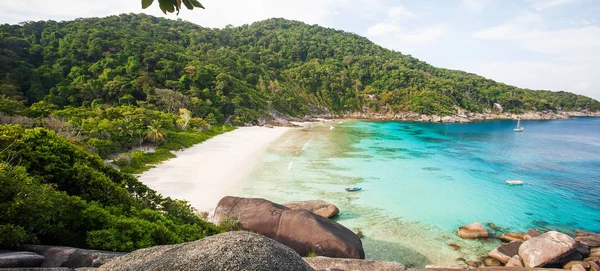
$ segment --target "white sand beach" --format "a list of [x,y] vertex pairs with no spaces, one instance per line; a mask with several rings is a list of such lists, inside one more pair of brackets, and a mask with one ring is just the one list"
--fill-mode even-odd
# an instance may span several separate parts
[[189,201],[191,205],[200,211],[210,211],[214,209],[221,198],[228,195],[235,195],[241,183],[254,166],[257,159],[267,147],[290,129],[285,127],[264,128],[260,127],[242,127],[230,132],[217,136],[183,151],[177,152],[177,157],[169,160],[142,174],[139,180],[164,196]]

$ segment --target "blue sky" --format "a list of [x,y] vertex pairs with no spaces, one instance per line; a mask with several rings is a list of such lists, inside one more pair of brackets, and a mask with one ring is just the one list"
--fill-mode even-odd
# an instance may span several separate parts
[[206,10],[182,11],[179,16],[162,14],[156,5],[142,11],[138,0],[54,0],[23,0],[18,1],[1,1],[0,6],[0,23],[15,23],[31,20],[67,20],[79,17],[97,17],[130,12],[141,12],[174,19],[179,18],[207,27],[236,26],[273,17],[293,19],[352,32],[366,37],[380,45],[418,58],[439,67],[464,70],[512,85],[535,89],[566,90],[600,99],[600,0],[352,0],[308,0],[298,1],[276,0],[201,0]]

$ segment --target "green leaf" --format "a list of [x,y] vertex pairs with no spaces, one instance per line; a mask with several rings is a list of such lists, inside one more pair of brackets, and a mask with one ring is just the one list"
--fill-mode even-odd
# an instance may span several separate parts
[[190,0],[190,1],[194,7],[196,7],[204,9],[203,5],[199,2],[196,0]]
[[145,9],[149,7],[153,2],[155,0],[142,0],[142,8]]
[[183,4],[185,5],[187,9],[192,10],[193,10],[194,7],[190,1],[191,0],[182,0]]
[[171,12],[170,13],[174,12],[174,8],[173,3],[171,0],[159,0],[159,4],[160,8],[163,12],[165,14],[167,14],[167,12]]

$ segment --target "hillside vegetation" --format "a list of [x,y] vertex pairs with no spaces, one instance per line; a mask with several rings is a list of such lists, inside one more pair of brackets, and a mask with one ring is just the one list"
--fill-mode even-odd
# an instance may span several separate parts
[[[42,101],[63,108],[67,106],[91,106],[99,104],[148,106],[165,111],[174,111],[179,107],[188,108],[194,115],[212,122],[222,122],[231,115],[235,125],[256,119],[272,108],[289,115],[301,115],[324,109],[339,113],[368,110],[372,112],[408,111],[426,114],[453,114],[456,106],[471,112],[483,112],[499,102],[509,112],[537,111],[558,109],[599,111],[600,103],[587,97],[566,92],[534,91],[501,84],[473,74],[434,67],[413,57],[385,49],[355,34],[284,19],[271,19],[243,26],[220,29],[204,28],[181,20],[175,21],[144,15],[131,14],[102,18],[82,19],[66,22],[43,21],[0,26],[0,95],[15,105],[0,110],[13,115],[17,110]],[[180,106],[168,106],[175,102]]]

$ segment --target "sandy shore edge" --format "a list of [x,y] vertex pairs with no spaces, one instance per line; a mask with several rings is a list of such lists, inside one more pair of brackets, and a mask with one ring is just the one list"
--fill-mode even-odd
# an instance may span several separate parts
[[177,152],[177,156],[145,172],[139,177],[140,181],[164,196],[187,201],[197,210],[210,212],[214,209],[221,198],[228,195],[235,195],[244,179],[251,171],[255,165],[259,156],[275,141],[292,128],[284,127],[265,128],[261,127],[241,127],[233,131],[217,136],[183,151]]

